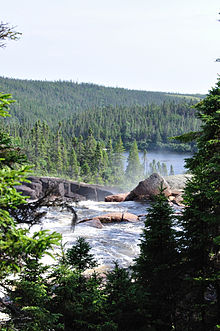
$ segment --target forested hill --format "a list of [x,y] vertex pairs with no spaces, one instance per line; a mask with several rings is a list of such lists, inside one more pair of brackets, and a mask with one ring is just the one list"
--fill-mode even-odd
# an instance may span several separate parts
[[69,81],[60,81],[52,82],[46,81],[26,80],[6,78],[0,77],[0,92],[10,93],[17,102],[11,106],[11,113],[14,119],[18,119],[20,123],[25,122],[33,123],[37,120],[45,120],[50,125],[74,114],[95,107],[101,107],[110,105],[115,106],[128,106],[137,105],[145,106],[151,104],[161,105],[165,102],[171,102],[180,103],[187,102],[191,103],[197,101],[204,96],[196,95],[172,94],[161,92],[152,92],[106,87],[93,84],[82,83],[80,84]]

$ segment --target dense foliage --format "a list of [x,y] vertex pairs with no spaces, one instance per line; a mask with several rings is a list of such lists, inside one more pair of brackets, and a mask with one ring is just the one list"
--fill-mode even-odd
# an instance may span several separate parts
[[[45,253],[47,249],[51,248],[53,244],[58,243],[59,235],[57,234],[48,235],[44,230],[36,233],[31,237],[27,229],[20,229],[16,227],[16,223],[11,217],[9,212],[11,208],[15,208],[26,201],[16,190],[14,186],[25,180],[29,170],[30,170],[28,166],[21,166],[19,163],[23,162],[23,157],[10,143],[10,137],[0,131],[0,153],[1,157],[0,170],[0,281],[2,283],[7,275],[13,272],[18,272],[26,262],[26,260],[33,256],[42,257]],[[10,95],[0,94],[0,116],[4,117],[8,115],[7,109],[11,103]]]
[[[134,179],[134,165],[128,164],[128,170],[124,169],[123,151],[132,151],[135,140],[139,150],[165,149],[184,152],[193,150],[193,143],[178,143],[168,137],[184,134],[184,132],[198,130],[200,122],[195,116],[195,112],[191,107],[200,96],[175,95],[159,92],[132,91],[123,89],[107,88],[90,84],[78,84],[71,82],[52,82],[30,81],[4,78],[0,78],[0,88],[12,91],[18,101],[12,105],[13,118],[5,121],[2,127],[15,138],[13,143],[22,147],[30,165],[32,164],[36,173],[42,175],[60,176],[82,181],[105,184],[117,184],[129,187],[143,178],[143,168],[146,164],[139,165],[138,154],[135,158],[137,172]],[[167,170],[160,165],[153,164],[144,174],[156,171],[166,175]]]
[[190,150],[191,146],[168,141],[169,137],[182,134],[187,131],[197,130],[200,122],[195,118],[194,113],[191,107],[195,102],[199,100],[199,96],[171,94],[159,92],[153,92],[137,91],[114,88],[110,88],[89,84],[78,84],[71,82],[53,82],[31,81],[3,78],[0,78],[0,89],[12,92],[17,102],[12,108],[13,119],[8,122],[9,129],[12,135],[21,138],[25,148],[27,148],[26,140],[27,134],[29,139],[31,139],[31,131],[39,120],[49,127],[54,135],[59,130],[60,134],[63,138],[66,145],[70,145],[72,137],[76,136],[77,138],[81,135],[85,140],[89,136],[89,128],[92,128],[95,139],[106,144],[110,137],[114,144],[120,135],[127,150],[136,138],[138,145],[141,150],[147,149],[164,148],[181,151]]
[[114,107],[122,106],[129,107],[135,105],[145,106],[149,104],[161,105],[165,102],[184,103],[194,101],[198,101],[203,95],[192,95],[172,94],[160,92],[152,92],[131,90],[120,88],[113,88],[83,83],[79,84],[71,81],[59,81],[53,82],[15,79],[0,77],[0,89],[6,93],[12,93],[17,102],[11,109],[14,120],[18,119],[20,123],[28,122],[33,124],[38,120],[47,121],[50,126],[54,126],[54,120],[56,123],[65,118],[69,118],[72,114],[98,107],[104,107],[110,105]]

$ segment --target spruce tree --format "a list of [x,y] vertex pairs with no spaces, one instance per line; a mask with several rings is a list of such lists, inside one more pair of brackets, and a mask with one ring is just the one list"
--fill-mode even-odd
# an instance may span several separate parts
[[119,184],[123,183],[124,177],[124,153],[125,151],[121,137],[120,136],[118,140],[116,143],[113,154],[113,183],[118,184]]
[[176,231],[172,228],[174,221],[173,211],[168,202],[161,189],[161,193],[157,196],[155,196],[155,203],[149,208],[145,223],[145,227],[141,239],[140,250],[140,254],[135,263],[133,268],[136,275],[137,281],[143,289],[143,295],[145,299],[145,306],[149,314],[150,314],[151,326],[158,330],[171,330],[174,325],[175,328],[175,310],[176,296],[178,285],[178,266],[179,256],[176,237]]
[[136,183],[143,178],[143,168],[140,162],[138,151],[138,148],[136,140],[135,140],[131,146],[129,153],[128,159],[128,163],[125,174],[126,174],[126,180],[128,180],[131,184]]
[[199,133],[189,134],[182,137],[182,141],[192,136],[197,137],[197,144],[198,150],[193,157],[187,160],[186,165],[194,177],[186,184],[184,200],[187,206],[184,211],[182,219],[182,225],[185,231],[185,244],[186,248],[185,257],[186,264],[185,277],[185,287],[189,288],[187,294],[190,299],[188,303],[188,313],[191,321],[190,327],[199,330],[213,330],[217,322],[217,314],[220,310],[220,300],[219,251],[220,202],[219,179],[220,171],[220,80],[215,87],[211,90],[206,98],[195,107],[197,111],[197,116],[202,122],[202,129]]

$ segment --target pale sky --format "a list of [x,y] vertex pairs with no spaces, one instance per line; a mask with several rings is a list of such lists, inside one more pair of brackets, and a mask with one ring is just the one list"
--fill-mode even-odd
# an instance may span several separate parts
[[215,85],[220,68],[220,63],[215,62],[216,58],[220,57],[220,17],[220,0],[42,0],[11,0],[2,2],[0,8],[0,21],[11,23],[22,35],[19,41],[8,41],[6,49],[0,49],[0,76],[27,79],[52,80],[68,80],[98,84],[107,86],[154,91],[161,91],[185,93],[207,93],[209,89]]

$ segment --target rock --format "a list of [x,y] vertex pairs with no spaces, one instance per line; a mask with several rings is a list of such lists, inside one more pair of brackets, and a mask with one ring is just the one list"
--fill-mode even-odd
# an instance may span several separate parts
[[105,198],[105,202],[121,202],[125,201],[126,197],[128,196],[129,192],[127,193],[123,193],[112,195],[106,196]]
[[180,190],[172,189],[172,195],[175,196],[182,195],[183,194],[183,190]]
[[15,186],[16,190],[22,194],[23,196],[27,196],[29,198],[34,200],[38,198],[38,197],[35,190],[34,190],[27,186],[23,185],[18,185],[20,186]]
[[114,213],[101,215],[93,218],[93,219],[101,221],[103,223],[120,222],[124,221],[131,222],[137,222],[139,220],[138,216],[130,213],[122,213],[118,212],[120,213]]
[[171,195],[172,193],[170,187],[166,181],[163,177],[156,173],[153,173],[150,177],[140,182],[139,183],[136,188],[129,193],[125,200],[127,201],[132,200],[142,200],[151,198],[155,195],[158,195],[160,191],[161,183],[164,189],[165,187],[164,193],[167,197]]
[[178,175],[166,176],[165,179],[170,186],[172,191],[175,190],[183,190],[185,187],[187,180],[190,180],[192,177],[192,175],[188,174],[180,174]]
[[96,219],[94,219],[86,221],[86,224],[92,227],[98,228],[101,229],[103,228],[103,226],[100,220]]
[[103,201],[107,196],[113,193],[107,190],[103,187],[99,185],[95,185],[75,182],[66,180],[60,178],[48,177],[39,177],[31,176],[27,179],[31,181],[28,183],[23,183],[15,188],[24,195],[30,196],[30,199],[36,199],[40,198],[45,195],[48,189],[52,188],[54,196],[66,199],[66,198],[71,199],[74,201],[79,201],[88,199],[98,201]]
[[175,196],[172,202],[178,205],[179,206],[184,206],[183,201],[183,197],[180,195],[176,195],[178,196]]

